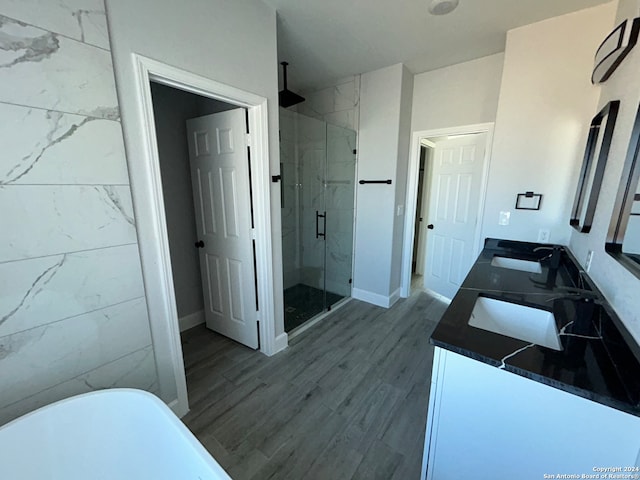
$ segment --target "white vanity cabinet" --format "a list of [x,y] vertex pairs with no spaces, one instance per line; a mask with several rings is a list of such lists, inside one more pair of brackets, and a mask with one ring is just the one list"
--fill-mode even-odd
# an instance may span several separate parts
[[456,479],[501,479],[538,480],[546,478],[640,478],[636,477],[609,477],[593,468],[619,467],[623,469],[615,474],[640,474],[624,468],[638,466],[640,447],[640,418],[452,352],[436,347],[435,351],[422,471],[422,479],[443,480]]

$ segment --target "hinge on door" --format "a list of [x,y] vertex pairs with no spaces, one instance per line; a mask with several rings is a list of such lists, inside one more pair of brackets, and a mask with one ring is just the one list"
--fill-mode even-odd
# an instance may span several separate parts
[[246,134],[246,140],[247,146],[251,146],[251,136],[250,134]]
[[252,228],[251,231],[251,238],[254,240],[256,240],[257,236],[257,233],[255,228]]

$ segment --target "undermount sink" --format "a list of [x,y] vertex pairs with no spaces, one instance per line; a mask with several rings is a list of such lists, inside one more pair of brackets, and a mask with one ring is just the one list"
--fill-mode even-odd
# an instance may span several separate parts
[[491,262],[492,267],[493,266],[533,273],[541,273],[542,271],[541,266],[539,261],[530,261],[511,258],[499,256],[494,256]]
[[555,318],[552,312],[540,309],[525,306],[505,301],[479,296],[476,301],[468,325],[556,350],[562,350],[558,335]]

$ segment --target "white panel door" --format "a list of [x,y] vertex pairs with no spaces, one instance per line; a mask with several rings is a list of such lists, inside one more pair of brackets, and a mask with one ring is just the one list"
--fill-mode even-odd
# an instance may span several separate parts
[[475,260],[474,256],[482,177],[487,137],[486,133],[463,136],[449,140],[438,141],[434,150],[430,192],[428,221],[423,223],[422,228],[427,230],[426,262],[424,280],[425,287],[450,299],[454,296]]
[[258,348],[257,313],[252,231],[249,165],[247,139],[244,109],[237,109],[187,120],[187,130],[198,239],[200,243],[200,262],[207,327],[254,349]]

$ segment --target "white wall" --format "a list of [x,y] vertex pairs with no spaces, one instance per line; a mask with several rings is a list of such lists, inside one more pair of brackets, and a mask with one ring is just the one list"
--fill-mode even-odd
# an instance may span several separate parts
[[393,303],[396,286],[392,282],[393,259],[397,248],[394,244],[397,240],[396,217],[396,190],[399,186],[398,171],[405,170],[404,178],[400,180],[401,191],[397,198],[403,198],[406,175],[406,159],[399,159],[405,146],[400,144],[409,140],[400,137],[402,127],[403,137],[406,132],[405,115],[411,115],[407,111],[406,90],[410,85],[409,74],[401,63],[361,75],[359,144],[358,161],[358,180],[392,180],[392,185],[382,184],[357,185],[357,195],[354,264],[354,280],[353,297],[383,306]]
[[412,131],[421,131],[475,124],[495,122],[504,58],[504,53],[494,55],[415,75],[412,114]]
[[[148,0],[107,0],[107,8],[126,147],[130,163],[143,156],[145,149],[141,135],[143,122],[140,111],[132,53],[136,53],[202,76],[267,98],[268,104],[270,169],[272,174],[279,172],[276,24],[275,11],[258,0],[240,0],[231,2],[222,0],[191,0],[179,2]],[[282,261],[280,215],[280,186],[274,183],[271,192],[271,209],[273,256],[273,278],[276,327],[276,336],[284,332],[282,304]],[[156,248],[143,253],[144,262],[150,274],[145,277],[145,281],[150,317],[164,318],[160,279],[162,274],[153,258],[160,258],[161,252]],[[162,397],[167,402],[176,398],[176,381],[170,354],[172,347],[168,338],[154,338]],[[151,190],[148,180],[139,179],[134,196],[139,225],[138,237],[146,245],[153,245],[158,234],[151,219],[139,205],[143,205]]]
[[3,1],[0,6],[0,50],[2,54],[0,77],[0,238],[0,425],[22,414],[65,397],[101,388],[132,387],[156,392],[158,387],[136,237],[136,221],[133,214],[103,0],[61,0],[57,2],[23,1]]
[[[598,109],[611,100],[620,100],[621,104],[615,128],[610,151],[596,210],[592,228],[589,235],[572,231],[570,248],[578,260],[584,265],[589,249],[594,252],[589,276],[593,279],[639,343],[640,341],[640,280],[619,264],[603,250],[616,196],[620,182],[622,170],[640,97],[638,82],[640,75],[640,50],[637,45],[609,80],[603,84]],[[638,16],[640,10],[637,0],[620,0],[615,22],[610,25],[610,29],[628,17],[632,18]]]
[[[551,233],[550,242],[568,244],[571,232],[568,222],[578,170],[591,117],[595,114],[600,89],[589,82],[594,53],[604,37],[612,29],[614,10],[613,4],[605,4],[508,31],[502,81],[498,105],[483,227],[483,237],[494,237],[537,242],[539,229],[549,229]],[[531,191],[543,194],[541,211],[515,210],[516,194]],[[499,211],[511,211],[511,222],[509,226],[498,226]]]
[[[396,173],[395,201],[396,209],[394,220],[392,260],[390,287],[390,293],[399,292],[401,285],[402,253],[406,204],[406,192],[409,158],[411,134],[412,106],[414,83],[414,75],[403,65],[402,73],[400,99],[400,117],[398,127],[398,151]],[[401,205],[401,211],[396,210]]]

